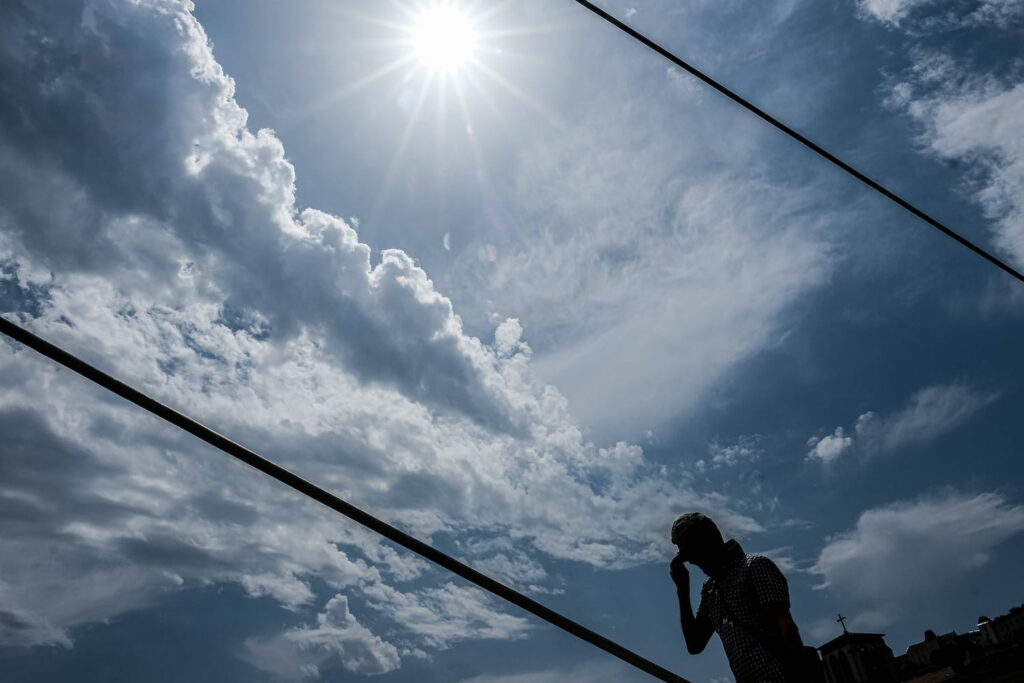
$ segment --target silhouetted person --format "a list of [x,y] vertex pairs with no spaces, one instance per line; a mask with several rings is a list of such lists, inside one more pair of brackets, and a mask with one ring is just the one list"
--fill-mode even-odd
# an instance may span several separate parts
[[[791,616],[787,581],[773,561],[763,556],[746,554],[735,540],[724,541],[718,528],[711,519],[699,513],[688,513],[677,518],[672,526],[671,539],[679,551],[670,564],[670,574],[676,585],[679,602],[681,626],[689,654],[699,654],[704,650],[713,633],[718,633],[737,683],[787,682],[803,680],[804,675],[798,672],[802,643],[797,626]],[[685,562],[690,562],[700,568],[708,577],[702,587],[700,604],[695,616],[691,607],[689,577]]]

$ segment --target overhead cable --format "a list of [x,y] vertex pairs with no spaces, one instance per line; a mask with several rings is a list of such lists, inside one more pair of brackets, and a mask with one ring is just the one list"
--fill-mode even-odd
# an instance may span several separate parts
[[977,245],[895,193],[850,165],[701,71],[644,35],[587,0],[574,0],[579,4],[686,71],[825,159],[927,223],[931,226],[1017,279],[1024,283],[1024,274]]
[[426,559],[563,630],[611,654],[658,679],[672,683],[690,683],[683,678],[482,573],[351,504],[151,397],[137,390],[12,322],[0,316],[0,332],[170,423],[193,435],[229,455]]

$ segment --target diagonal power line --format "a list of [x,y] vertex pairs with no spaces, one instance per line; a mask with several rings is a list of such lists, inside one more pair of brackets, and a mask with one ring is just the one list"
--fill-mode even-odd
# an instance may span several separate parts
[[701,71],[660,45],[587,0],[574,0],[580,5],[640,42],[697,78],[855,178],[897,204],[934,228],[1020,281],[1024,283],[1024,274],[966,238],[887,188],[850,165]]
[[683,678],[505,585],[366,512],[151,397],[139,391],[10,321],[0,316],[0,332],[168,422],[197,437],[218,449],[318,502],[487,591],[523,609],[557,627],[611,654],[660,680],[672,683],[690,683]]

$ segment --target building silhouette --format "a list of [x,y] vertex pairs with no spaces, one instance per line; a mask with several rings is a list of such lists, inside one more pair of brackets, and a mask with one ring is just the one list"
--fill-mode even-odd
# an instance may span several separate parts
[[981,635],[982,643],[987,646],[994,646],[1021,641],[1024,634],[1024,604],[1010,609],[1009,613],[992,620],[985,616],[979,617],[978,622],[978,629]]
[[827,683],[936,683],[948,681],[952,683],[1007,683],[1024,682],[1024,604],[994,619],[979,616],[977,629],[961,634],[954,631],[939,635],[931,630],[925,631],[923,640],[910,645],[904,654],[895,656],[884,640],[884,634],[848,632],[841,614],[838,621],[843,624],[843,634],[818,648],[821,654]]
[[898,681],[894,654],[884,640],[884,634],[866,633],[850,633],[844,629],[844,633],[818,648],[821,654],[827,683],[893,683]]
[[902,669],[925,669],[937,664],[943,664],[948,665],[965,659],[967,654],[964,650],[963,636],[958,635],[955,631],[938,636],[931,630],[926,630],[922,641],[909,646],[905,654],[900,656],[898,660]]

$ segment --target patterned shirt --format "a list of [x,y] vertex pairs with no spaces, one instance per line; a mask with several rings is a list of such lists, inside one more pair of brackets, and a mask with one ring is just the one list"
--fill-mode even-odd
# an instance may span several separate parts
[[789,607],[788,583],[772,559],[758,555],[746,555],[736,541],[731,540],[726,543],[726,558],[721,570],[703,584],[696,620],[707,623],[718,633],[737,683],[782,683],[786,681],[783,666],[776,651],[766,644],[770,639],[764,628],[761,615],[766,606]]

